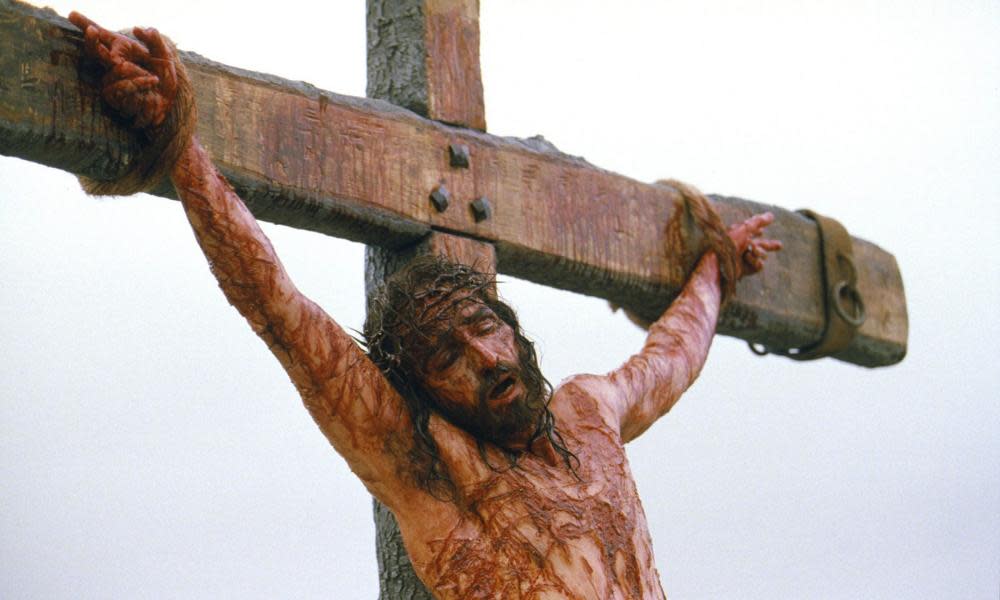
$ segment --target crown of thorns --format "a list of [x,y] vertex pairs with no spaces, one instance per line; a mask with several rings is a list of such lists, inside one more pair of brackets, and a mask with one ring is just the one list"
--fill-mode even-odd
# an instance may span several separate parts
[[493,276],[466,265],[451,262],[436,256],[419,257],[388,279],[371,297],[363,333],[371,359],[387,374],[402,375],[401,370],[414,368],[420,364],[419,357],[433,350],[429,346],[433,339],[433,333],[439,329],[435,324],[449,320],[456,305],[469,300],[484,302],[491,298],[496,283]]

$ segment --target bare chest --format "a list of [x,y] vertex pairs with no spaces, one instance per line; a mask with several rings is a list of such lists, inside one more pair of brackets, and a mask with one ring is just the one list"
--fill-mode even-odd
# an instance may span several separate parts
[[496,463],[497,471],[487,469],[459,484],[465,509],[456,508],[436,526],[424,531],[420,540],[407,540],[417,570],[440,598],[515,598],[532,599],[555,598],[662,598],[645,517],[622,448],[612,436],[601,435],[594,439],[574,439],[574,451],[580,461],[576,476],[563,463],[553,466],[534,456],[523,457],[516,468],[508,468],[505,463]]

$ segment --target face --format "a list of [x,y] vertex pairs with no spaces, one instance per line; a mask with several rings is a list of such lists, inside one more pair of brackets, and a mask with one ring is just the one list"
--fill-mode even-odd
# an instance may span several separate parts
[[538,421],[539,410],[544,408],[543,400],[527,387],[522,375],[524,371],[513,329],[484,304],[474,298],[465,298],[446,308],[434,320],[430,329],[429,352],[420,369],[420,377],[425,388],[436,400],[442,413],[456,423],[479,437],[502,444],[513,445],[530,438]]

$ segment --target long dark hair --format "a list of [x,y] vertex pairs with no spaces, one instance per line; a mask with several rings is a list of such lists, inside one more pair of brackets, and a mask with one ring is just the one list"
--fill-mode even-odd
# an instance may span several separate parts
[[[417,485],[441,500],[457,500],[457,490],[446,465],[441,460],[438,447],[428,429],[431,412],[438,404],[419,378],[426,358],[433,352],[433,338],[427,330],[429,315],[449,316],[451,308],[461,301],[473,300],[485,305],[513,330],[521,368],[520,377],[526,389],[538,395],[538,421],[528,444],[544,435],[574,474],[580,461],[567,449],[548,404],[553,388],[539,368],[534,344],[523,334],[514,310],[495,295],[495,277],[466,265],[455,263],[434,255],[424,255],[413,260],[389,278],[370,298],[363,333],[369,356],[405,400],[414,428],[414,443],[409,456],[412,468],[409,474]],[[500,470],[487,459],[484,439],[474,431],[469,431],[476,437],[480,454],[491,469]],[[510,469],[516,467],[520,454],[502,448]]]

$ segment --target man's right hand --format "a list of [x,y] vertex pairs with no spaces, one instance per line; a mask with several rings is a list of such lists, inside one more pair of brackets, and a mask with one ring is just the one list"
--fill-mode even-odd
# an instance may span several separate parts
[[104,100],[124,117],[130,120],[136,129],[154,128],[162,124],[170,112],[176,98],[177,90],[176,52],[154,28],[134,28],[133,32],[138,41],[103,28],[78,12],[72,12],[68,19],[84,32],[84,48],[87,56],[97,61],[106,69],[102,82],[101,94]]

